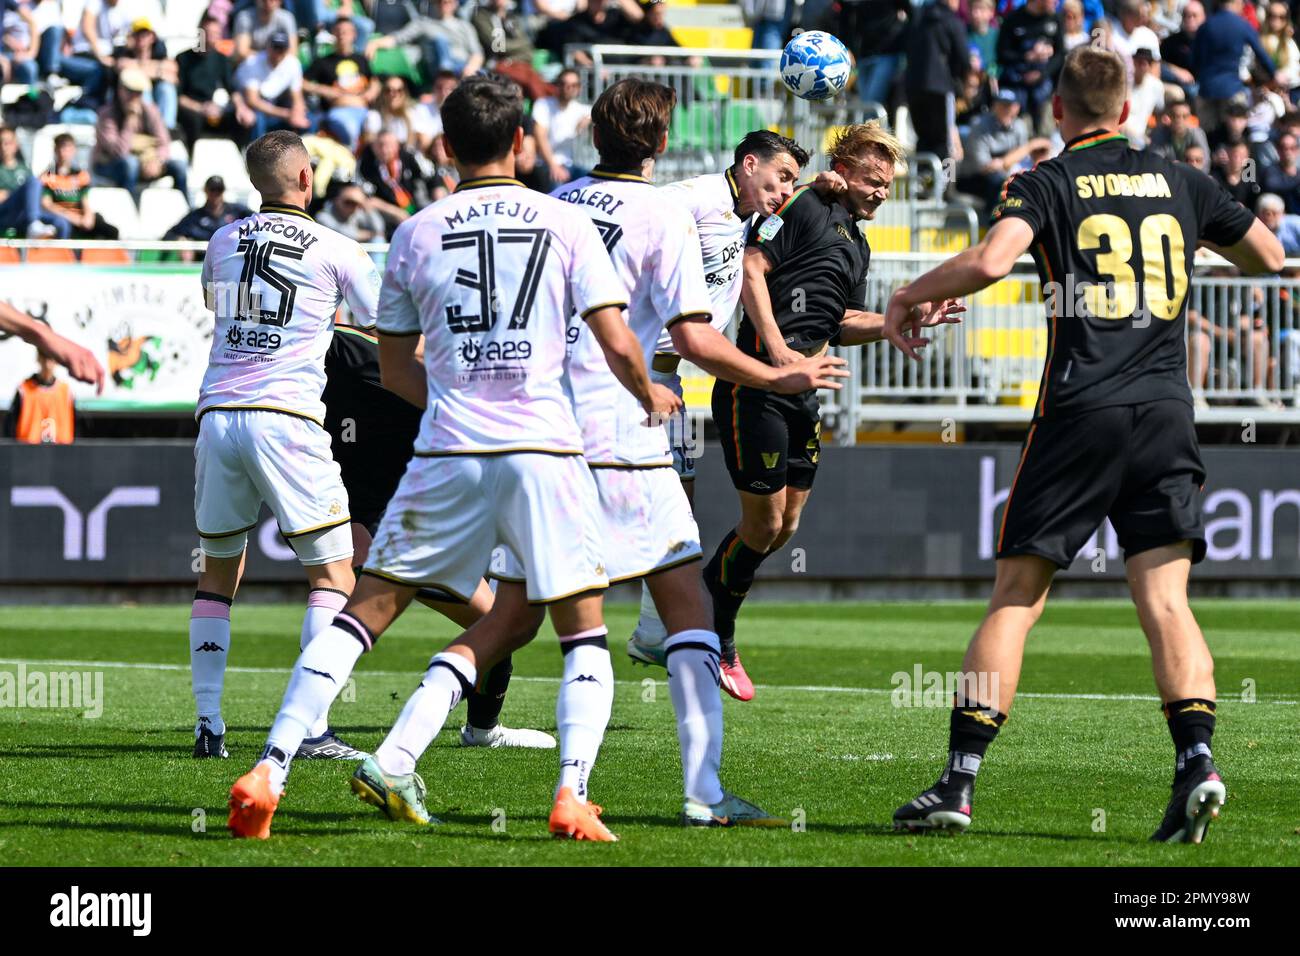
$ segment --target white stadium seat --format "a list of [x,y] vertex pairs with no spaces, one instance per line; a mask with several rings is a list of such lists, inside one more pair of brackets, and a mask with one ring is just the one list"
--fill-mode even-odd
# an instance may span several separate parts
[[248,178],[242,154],[234,142],[220,139],[199,139],[194,145],[189,175],[190,191],[196,202],[202,202],[203,183],[211,176],[220,175],[227,185],[228,195],[246,195],[254,189]]
[[185,196],[177,189],[147,188],[141,194],[139,211],[140,229],[140,238],[144,240],[156,240],[161,238],[165,232],[178,222],[188,213],[190,208]]
[[100,215],[119,230],[121,240],[137,239],[140,231],[140,224],[135,202],[130,192],[126,189],[115,187],[92,187],[87,193],[87,202],[92,210]]

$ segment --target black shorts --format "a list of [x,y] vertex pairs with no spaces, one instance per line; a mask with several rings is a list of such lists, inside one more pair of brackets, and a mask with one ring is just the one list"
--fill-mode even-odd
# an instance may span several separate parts
[[1126,560],[1145,551],[1186,540],[1193,545],[1193,563],[1203,560],[1206,550],[1200,497],[1205,475],[1195,431],[1192,406],[1173,399],[1140,404],[1106,407],[1059,418],[1037,420],[1030,426],[1006,506],[998,539],[997,558],[1036,554],[1066,569],[1107,516],[1114,527]]
[[[367,423],[354,422],[349,435],[345,436],[338,422],[331,416],[326,419],[326,428],[331,436],[333,455],[341,470],[341,478],[348,495],[350,512],[353,522],[362,524],[373,532],[396,490],[411,455],[410,441],[390,440],[388,436],[373,437],[375,429],[365,427]],[[364,434],[369,440],[360,440]]]
[[810,489],[814,481],[820,450],[820,413],[816,391],[810,391],[794,395],[782,395],[717,380],[712,397],[713,418],[718,428],[726,466],[737,490],[768,496],[787,486],[802,490]]

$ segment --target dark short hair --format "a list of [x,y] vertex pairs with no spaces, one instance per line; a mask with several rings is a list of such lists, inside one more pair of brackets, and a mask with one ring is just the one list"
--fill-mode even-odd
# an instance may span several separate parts
[[331,30],[342,24],[351,24],[355,29],[356,25],[352,17],[341,15],[336,17],[335,21],[331,25]]
[[623,170],[638,166],[643,161],[655,156],[668,129],[676,102],[676,92],[665,85],[637,78],[625,78],[606,88],[593,105],[591,110],[592,124],[601,163],[615,170]]
[[521,126],[523,114],[523,100],[521,91],[517,84],[499,76],[486,75],[472,77],[463,81],[448,97],[441,109],[445,135],[457,159],[467,165],[481,165],[503,158],[511,151],[516,130]]
[[300,152],[304,158],[308,156],[306,149],[298,134],[287,130],[280,130],[267,133],[252,142],[246,150],[245,159],[249,175],[254,187],[264,194],[275,185],[266,177],[277,169],[284,156],[292,152]]
[[59,134],[54,138],[53,143],[54,148],[57,149],[66,144],[75,144],[75,139],[72,134],[65,132]]
[[809,154],[792,139],[766,129],[750,131],[736,148],[734,155],[734,162],[739,165],[747,155],[756,155],[761,159],[767,161],[781,154],[789,154],[800,168],[806,166],[810,158]]

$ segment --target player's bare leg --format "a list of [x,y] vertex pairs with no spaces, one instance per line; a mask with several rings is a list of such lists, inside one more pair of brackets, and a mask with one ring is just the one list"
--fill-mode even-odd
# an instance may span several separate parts
[[236,837],[269,838],[271,820],[284,788],[292,759],[314,723],[325,713],[346,684],[360,654],[371,649],[375,642],[412,600],[417,589],[371,575],[363,575],[343,611],[336,616],[333,623],[315,636],[296,661],[279,713],[269,732],[267,744],[258,763],[231,788],[229,828]]
[[[488,670],[480,673],[478,683],[467,699],[467,720],[461,731],[461,745],[495,748],[504,747],[538,749],[555,749],[555,740],[551,735],[535,729],[506,727],[499,720],[513,671],[512,660],[508,652]],[[416,600],[447,618],[464,629],[468,629],[490,611],[493,605],[494,593],[490,584],[484,579],[467,602],[437,600],[427,591],[417,592]],[[368,555],[371,539],[369,531],[363,525],[353,524],[354,562],[362,565]]]
[[712,612],[707,593],[701,581],[698,561],[646,576],[645,581],[668,633],[664,643],[668,683],[677,722],[685,791],[683,822],[691,826],[784,826],[788,824],[751,803],[724,790],[720,778],[723,732],[723,711],[718,689],[721,680],[719,637],[711,630]]
[[1187,583],[1191,565],[1191,546],[1186,542],[1138,553],[1126,563],[1127,576],[1139,619],[1151,649],[1153,669],[1164,712],[1177,753],[1171,798],[1164,819],[1152,839],[1158,841],[1199,843],[1226,798],[1226,790],[1212,758],[1211,741],[1215,726],[1216,694],[1213,673],[1213,660],[1187,600]]
[[1018,683],[1026,638],[1042,612],[1057,565],[1043,558],[1028,554],[998,559],[993,593],[985,616],[968,647],[962,666],[963,681],[958,687],[950,717],[948,763],[936,784],[894,812],[895,828],[964,830],[970,823],[974,784],[982,759],[1009,712]]
[[224,758],[229,756],[224,743],[225,725],[221,712],[221,703],[231,635],[231,608],[243,571],[246,549],[241,549],[237,555],[225,557],[201,555],[201,568],[192,607],[189,631],[192,689],[197,712],[193,755],[197,758]]

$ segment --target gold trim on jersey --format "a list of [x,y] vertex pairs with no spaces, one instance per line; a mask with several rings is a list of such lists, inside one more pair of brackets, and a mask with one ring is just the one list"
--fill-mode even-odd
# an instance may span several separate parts
[[739,215],[739,211],[741,200],[740,192],[731,167],[728,167],[723,173],[733,200],[733,212]]
[[301,530],[289,532],[280,530],[281,535],[287,539],[302,536],[316,532],[330,529],[342,525],[351,523],[351,518],[349,514],[338,520],[333,521]]
[[708,322],[712,321],[712,311],[692,311],[682,313],[670,318],[664,323],[663,328],[666,329],[679,321],[687,319],[701,318]]
[[548,605],[590,593],[597,593],[608,589],[608,584],[602,584],[585,587],[563,595],[546,599],[530,600],[527,603],[531,606]]
[[198,414],[195,421],[201,421],[202,417],[211,411],[220,410],[257,410],[281,413],[313,422],[323,428],[324,424],[321,420],[301,412],[276,406],[262,405],[227,405],[223,404],[204,407]]
[[567,450],[531,447],[510,447],[512,448],[496,449],[446,450],[442,451],[414,452],[413,457],[429,458],[467,456],[485,457],[519,453],[526,454],[543,454],[562,457],[581,456],[585,452],[578,450]]
[[513,177],[480,177],[462,181],[457,186],[454,192],[460,192],[464,190],[494,186],[511,186],[524,187],[523,183]]
[[585,310],[581,313],[581,317],[584,321],[593,313],[602,309],[612,307],[616,307],[620,309],[626,309],[629,303],[615,301],[594,305]]
[[489,570],[485,573],[485,577],[504,582],[521,584],[526,583],[526,577],[514,577],[501,574]]
[[609,579],[610,586],[638,579],[646,578],[678,567],[696,561],[702,561],[704,557],[702,550],[688,557],[674,560],[654,567],[648,570]]
[[593,469],[643,470],[650,470],[673,467],[672,459],[670,458],[663,462],[651,463],[598,462],[588,462],[588,468]]
[[208,533],[196,528],[197,532],[201,538],[216,540],[217,539],[232,537],[252,530],[257,527],[257,521],[247,527],[228,532],[216,533]]
[[466,596],[444,584],[435,582],[415,582],[367,567],[363,567],[359,574],[373,576],[402,586],[416,589],[429,588],[441,589],[466,604],[470,603],[471,598]]
[[315,222],[314,218],[303,209],[289,204],[270,202],[263,202],[258,214],[279,214],[295,216],[310,221]]
[[652,360],[652,367],[653,371],[663,374],[677,374],[682,358],[674,353],[666,353],[660,352],[655,354]]
[[598,166],[588,174],[594,179],[623,181],[647,184],[652,184],[649,179],[639,174],[623,173],[616,172],[603,169]]

